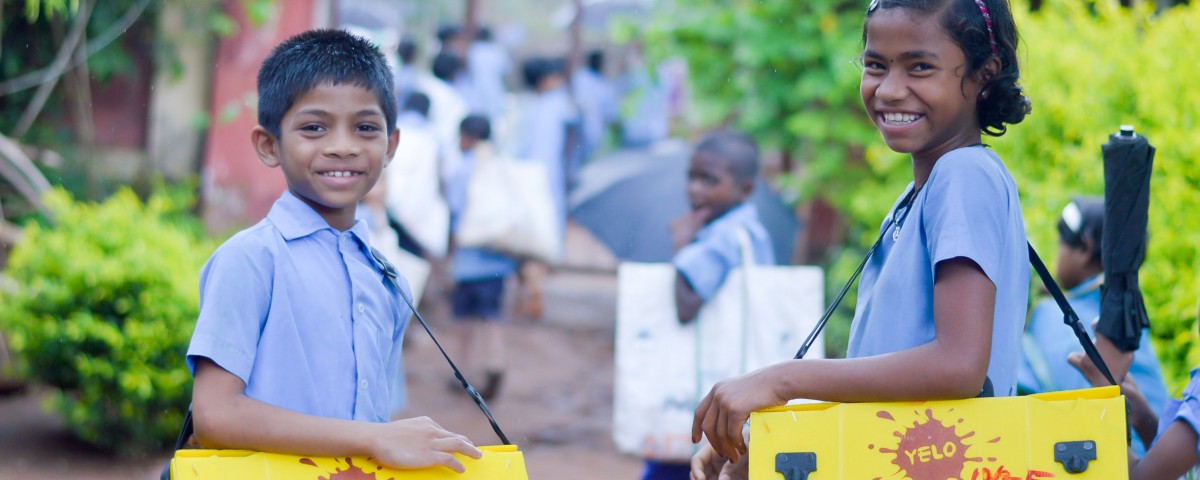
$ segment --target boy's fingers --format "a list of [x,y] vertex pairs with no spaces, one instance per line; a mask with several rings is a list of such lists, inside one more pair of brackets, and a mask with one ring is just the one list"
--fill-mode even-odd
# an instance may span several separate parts
[[441,452],[435,452],[433,455],[433,464],[444,466],[458,473],[465,473],[465,467],[459,460],[449,453]]

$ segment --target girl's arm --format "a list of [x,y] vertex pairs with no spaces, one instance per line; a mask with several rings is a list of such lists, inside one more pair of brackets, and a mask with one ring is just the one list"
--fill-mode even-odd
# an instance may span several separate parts
[[1138,461],[1130,459],[1130,480],[1142,480],[1175,479],[1180,477],[1200,461],[1200,456],[1197,451],[1197,434],[1190,425],[1183,421],[1178,420],[1173,422],[1142,459]]
[[273,406],[244,396],[245,382],[206,358],[198,357],[196,363],[193,409],[196,436],[200,444],[208,448],[229,448],[317,456],[369,456],[385,465],[398,468],[421,468],[441,465],[461,473],[465,466],[451,454],[458,453],[474,458],[480,458],[482,454],[467,438],[447,431],[426,417],[407,419],[382,424],[326,418],[303,414]]
[[921,346],[884,355],[852,359],[826,359],[794,360],[774,365],[718,383],[700,403],[693,423],[693,442],[699,442],[701,433],[707,436],[714,449],[724,457],[735,461],[747,450],[741,434],[743,425],[752,411],[771,406],[781,405],[794,397],[843,402],[959,399],[977,396],[985,382],[990,356],[996,288],[974,261],[960,257],[937,263],[934,290],[934,320],[937,338]]

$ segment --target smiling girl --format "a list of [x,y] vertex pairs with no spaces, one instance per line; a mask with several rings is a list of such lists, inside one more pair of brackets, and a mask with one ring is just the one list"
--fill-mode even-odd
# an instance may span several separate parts
[[1021,329],[1026,316],[1030,272],[1026,238],[1016,185],[1001,159],[982,143],[982,134],[999,136],[1030,112],[1030,102],[1022,95],[1016,53],[1017,33],[1006,0],[876,0],[868,7],[863,36],[861,94],[865,110],[891,150],[911,155],[913,180],[900,195],[879,229],[883,239],[862,272],[847,358],[791,360],[718,383],[696,409],[692,441],[700,442],[702,433],[711,442],[691,461],[694,480],[745,476],[746,443],[742,427],[752,411],[800,398],[840,402],[928,400],[1014,395]]

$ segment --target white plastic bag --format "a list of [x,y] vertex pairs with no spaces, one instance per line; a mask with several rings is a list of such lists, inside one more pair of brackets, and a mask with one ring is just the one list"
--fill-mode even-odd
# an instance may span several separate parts
[[440,192],[440,176],[438,162],[438,141],[430,131],[418,129],[405,129],[401,134],[395,155],[385,170],[387,189],[385,200],[387,210],[415,241],[433,257],[445,257],[448,249],[450,215],[448,207]]
[[[742,232],[743,265],[730,273],[716,294],[702,308],[696,320],[685,326],[679,324],[674,301],[675,268],[669,264],[622,263],[618,270],[618,299],[616,335],[613,439],[620,451],[659,461],[686,462],[696,452],[690,438],[695,407],[717,381],[790,359],[823,313],[823,273],[818,266],[750,266],[749,238]],[[823,357],[823,344],[819,338],[807,355],[808,359]]]
[[553,264],[559,262],[562,256],[563,241],[555,220],[555,212],[544,167],[538,163],[491,155],[478,150],[468,190],[466,204],[455,235],[457,244],[461,246],[485,248],[520,258],[530,258]]

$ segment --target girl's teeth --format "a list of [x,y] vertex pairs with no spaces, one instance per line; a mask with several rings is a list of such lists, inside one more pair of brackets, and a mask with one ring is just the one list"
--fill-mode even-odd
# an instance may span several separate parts
[[884,122],[892,124],[906,124],[911,123],[917,119],[920,115],[907,113],[883,113]]

